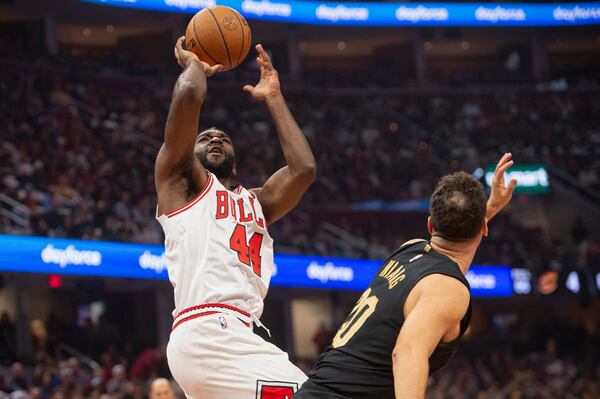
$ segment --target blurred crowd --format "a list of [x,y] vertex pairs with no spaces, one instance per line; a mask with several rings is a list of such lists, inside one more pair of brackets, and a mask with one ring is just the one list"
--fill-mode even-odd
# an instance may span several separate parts
[[553,399],[557,398],[572,399],[591,399],[600,397],[600,366],[588,370],[582,369],[572,361],[553,358],[544,353],[523,354],[519,356],[499,350],[484,354],[475,359],[459,355],[450,365],[431,379],[426,397],[428,399],[464,398],[469,399]]
[[[395,202],[427,199],[440,175],[459,170],[471,171],[495,163],[502,152],[511,151],[518,163],[539,162],[569,174],[580,189],[597,192],[600,186],[600,98],[595,91],[538,92],[534,91],[473,93],[393,94],[383,89],[349,93],[292,87],[284,92],[293,112],[311,144],[318,162],[319,176],[300,204],[300,210],[272,227],[280,250],[333,255],[378,257],[398,245],[407,233],[360,227],[350,228],[351,235],[368,239],[364,250],[342,249],[314,215],[313,209],[347,209],[367,201]],[[154,219],[156,206],[153,172],[154,161],[163,133],[173,80],[108,76],[100,70],[81,68],[60,59],[25,65],[3,63],[0,67],[0,118],[5,121],[0,146],[0,193],[23,204],[23,208],[0,201],[1,206],[26,219],[30,225],[25,233],[44,236],[160,243],[163,235]],[[209,94],[202,113],[201,127],[218,126],[232,135],[237,153],[239,180],[248,187],[260,185],[284,162],[274,128],[263,105],[252,100],[235,84],[210,81]],[[19,232],[14,221],[0,215],[0,232]],[[517,230],[509,222],[504,235],[512,238]],[[498,246],[509,257],[516,251]],[[519,252],[530,253],[528,246]]]
[[[584,302],[559,298],[531,306],[486,306],[481,303],[474,304],[472,323],[455,358],[444,368],[429,380],[427,399],[556,399],[594,399],[600,397],[600,301]],[[92,398],[102,399],[183,398],[183,394],[171,378],[166,362],[165,348],[151,346],[134,350],[122,337],[110,332],[114,328],[109,321],[104,320],[79,326],[75,320],[65,321],[60,329],[50,315],[43,323],[51,339],[41,340],[32,325],[34,356],[20,357],[6,348],[15,348],[15,325],[4,313],[0,318],[0,354],[0,399],[69,399]],[[330,344],[334,332],[323,325],[314,334],[313,341],[319,353]],[[307,373],[316,359],[295,359],[291,359]],[[65,343],[82,353],[69,354],[56,348]]]
[[474,321],[471,325],[471,335],[467,336],[455,359],[445,368],[430,378],[427,399],[457,398],[476,399],[555,399],[590,399],[600,397],[600,344],[598,303],[577,304],[564,300],[549,302],[544,305],[545,316],[533,308],[528,311],[518,307],[503,311],[498,309],[488,315],[489,323],[484,327],[480,325],[481,315],[476,309]]
[[90,368],[82,366],[79,360],[73,357],[63,361],[57,361],[53,358],[47,357],[40,360],[32,367],[25,367],[23,363],[17,362],[6,368],[0,367],[0,399],[82,399],[86,398],[99,399],[164,399],[185,398],[175,383],[165,378],[140,379],[127,372],[125,365],[117,364],[109,368],[103,367]]
[[[0,317],[0,399],[81,399],[85,398],[108,399],[171,399],[183,396],[176,384],[165,379],[170,377],[164,347],[151,347],[134,350],[132,344],[124,341],[124,334],[118,333],[115,325],[103,318],[94,324],[88,319],[84,325],[80,326],[73,320],[69,322],[59,321],[54,314],[50,314],[47,320],[34,319],[31,324],[32,348],[32,356],[19,355],[17,347],[16,326],[4,312]],[[142,337],[136,341],[143,341]]]

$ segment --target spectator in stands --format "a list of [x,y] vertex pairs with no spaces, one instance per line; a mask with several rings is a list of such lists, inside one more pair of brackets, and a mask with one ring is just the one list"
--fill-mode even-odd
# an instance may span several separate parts
[[333,339],[333,334],[331,334],[331,331],[327,329],[324,323],[321,323],[318,329],[313,336],[312,340],[316,347],[318,354],[322,353],[331,343],[332,337]]
[[141,380],[145,381],[156,377],[160,362],[166,360],[166,348],[162,346],[160,347],[147,349],[140,353],[133,363],[130,375],[131,379],[136,380]]
[[3,312],[0,316],[0,366],[2,363],[7,364],[14,361],[16,355],[15,351],[16,345],[16,340],[15,327],[13,322],[11,321],[7,312]]
[[175,395],[170,382],[164,378],[158,378],[153,381],[151,385],[150,392],[150,396],[149,394],[150,399],[174,399]]
[[8,393],[8,388],[5,383],[5,378],[3,374],[1,372],[0,374],[0,399],[5,399],[9,398]]
[[112,394],[120,391],[124,389],[127,382],[126,377],[126,370],[124,366],[120,364],[116,364],[112,369],[112,378],[108,382],[106,388],[108,393]]
[[29,386],[27,379],[25,368],[23,364],[19,362],[16,362],[11,365],[10,371],[11,373],[7,384],[8,392],[23,391],[27,391]]

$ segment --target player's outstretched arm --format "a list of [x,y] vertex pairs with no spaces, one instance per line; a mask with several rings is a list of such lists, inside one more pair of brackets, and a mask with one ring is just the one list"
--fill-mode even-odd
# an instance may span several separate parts
[[490,198],[488,199],[487,206],[486,219],[490,220],[505,207],[507,206],[511,199],[517,183],[514,179],[509,182],[508,186],[505,185],[505,180],[504,175],[507,169],[511,167],[514,163],[511,153],[505,153],[497,164],[493,178],[492,183]]
[[429,372],[429,366],[428,359],[444,336],[456,329],[467,310],[469,303],[469,291],[462,283],[455,279],[444,275],[435,274],[423,278],[413,289],[406,303],[410,303],[413,295],[417,295],[412,309],[407,314],[392,354],[395,393],[396,399],[419,399],[424,398]]
[[288,108],[281,91],[277,72],[274,68],[267,53],[260,44],[255,47],[259,54],[257,61],[260,67],[261,75],[259,83],[255,86],[246,85],[243,89],[248,92],[255,98],[265,102],[272,116],[279,138],[287,165],[279,170],[260,188],[255,190],[268,224],[276,221],[296,206],[316,176],[316,162],[305,137]]
[[[197,135],[200,111],[207,89],[206,77],[211,76],[223,67],[219,65],[211,67],[207,64],[200,61],[194,53],[183,49],[184,36],[178,39],[174,50],[176,59],[183,69],[177,81],[173,90],[171,103],[165,129],[164,142],[157,157],[155,167],[155,183],[161,208],[169,208],[182,204],[173,204],[171,199],[166,199],[170,188],[168,183],[190,173],[199,187],[203,187],[207,178],[200,163],[193,154],[195,140]],[[163,212],[170,209],[162,209]]]

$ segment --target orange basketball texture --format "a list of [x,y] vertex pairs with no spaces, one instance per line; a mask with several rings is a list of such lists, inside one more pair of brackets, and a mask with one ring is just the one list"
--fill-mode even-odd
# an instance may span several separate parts
[[225,70],[232,69],[244,61],[251,47],[251,31],[246,19],[235,10],[226,6],[212,6],[199,11],[190,21],[186,30],[186,48],[196,54],[200,60],[212,65],[221,64]]

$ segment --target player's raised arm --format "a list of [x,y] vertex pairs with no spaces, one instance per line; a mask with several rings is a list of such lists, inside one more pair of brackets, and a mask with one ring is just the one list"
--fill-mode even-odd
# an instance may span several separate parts
[[505,207],[507,206],[511,199],[517,183],[514,179],[509,182],[507,187],[505,183],[504,173],[514,164],[511,153],[505,153],[497,164],[492,181],[491,193],[487,205],[486,217],[488,221],[490,220]]
[[261,74],[259,83],[255,86],[245,85],[244,89],[257,99],[265,102],[274,121],[287,165],[273,174],[261,188],[255,190],[268,223],[272,223],[290,211],[299,201],[314,179],[316,174],[316,162],[306,139],[288,108],[281,91],[277,72],[274,68],[267,53],[260,44],[255,47],[259,54],[257,61],[260,67]]
[[415,303],[405,319],[392,354],[395,395],[397,399],[419,399],[424,398],[429,372],[429,358],[441,340],[455,330],[458,337],[460,320],[464,317],[469,305],[469,292],[465,285],[454,278],[439,274],[434,274],[423,278],[413,289],[407,300],[406,304],[410,303],[410,296],[416,295]]
[[201,187],[205,184],[207,177],[200,162],[195,157],[193,152],[198,129],[200,110],[203,103],[207,88],[206,77],[211,76],[223,67],[219,65],[211,67],[202,61],[193,53],[182,48],[184,37],[178,39],[174,50],[176,58],[183,70],[178,79],[173,90],[171,103],[165,129],[164,142],[156,159],[155,172],[155,182],[160,206],[162,211],[168,211],[172,200],[160,197],[166,197],[170,187],[168,183],[185,175],[191,176],[197,185]]

